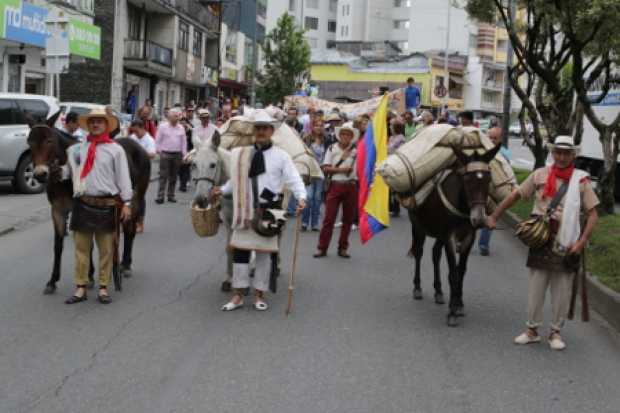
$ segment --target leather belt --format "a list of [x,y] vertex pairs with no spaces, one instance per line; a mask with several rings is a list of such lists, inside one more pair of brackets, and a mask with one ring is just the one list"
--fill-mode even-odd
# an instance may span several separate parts
[[85,204],[96,207],[110,207],[115,206],[120,203],[120,197],[116,196],[85,196],[87,195],[79,197],[79,200]]
[[340,181],[332,180],[331,184],[334,185],[356,185],[357,183],[357,181],[356,180],[352,180]]

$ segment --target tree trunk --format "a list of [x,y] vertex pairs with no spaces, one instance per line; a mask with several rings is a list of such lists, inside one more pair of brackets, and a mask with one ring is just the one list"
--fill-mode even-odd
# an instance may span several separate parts
[[615,201],[614,195],[615,185],[615,178],[617,161],[619,150],[617,143],[613,139],[613,132],[609,127],[605,127],[599,137],[600,142],[601,140],[604,161],[603,164],[603,171],[599,180],[598,191],[601,203],[599,210],[605,214],[613,214]]

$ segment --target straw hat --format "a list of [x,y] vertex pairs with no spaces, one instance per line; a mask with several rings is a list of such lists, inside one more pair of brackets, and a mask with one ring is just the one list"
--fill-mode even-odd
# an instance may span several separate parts
[[209,111],[205,109],[202,109],[198,110],[198,116],[199,118],[210,117],[211,115]]
[[340,127],[336,127],[335,130],[336,138],[339,142],[340,140],[340,135],[341,131],[345,130],[349,131],[353,133],[353,138],[352,143],[356,142],[358,140],[359,136],[359,131],[357,128],[353,127],[353,123],[351,122],[347,122]]
[[574,152],[578,152],[580,148],[579,146],[574,144],[574,140],[572,136],[564,135],[558,135],[555,139],[553,143],[549,142],[547,145],[550,150],[559,149],[570,150]]
[[341,116],[337,113],[332,112],[325,118],[325,122],[336,121],[340,121],[342,120]]
[[114,116],[110,115],[102,108],[101,109],[97,108],[98,109],[93,109],[87,114],[82,115],[78,118],[78,122],[80,126],[83,130],[88,130],[88,120],[92,118],[104,118],[107,122],[107,128],[106,132],[111,132],[119,127],[119,123],[118,119]]
[[264,109],[256,109],[249,120],[255,125],[270,125],[275,129],[279,126],[279,122],[275,119],[270,116],[268,112]]

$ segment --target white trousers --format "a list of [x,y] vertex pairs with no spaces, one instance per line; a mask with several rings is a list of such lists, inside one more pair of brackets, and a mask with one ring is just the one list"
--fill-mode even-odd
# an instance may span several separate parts
[[[270,253],[260,252],[255,252],[255,268],[252,286],[257,290],[264,292],[269,289],[269,283],[271,268],[271,260]],[[233,263],[233,270],[232,287],[236,289],[241,289],[250,287],[250,263]]]
[[537,328],[541,326],[543,322],[543,312],[546,290],[550,289],[552,314],[550,325],[552,329],[559,331],[563,327],[569,311],[573,279],[574,274],[562,271],[552,271],[530,268],[530,272],[528,286],[528,317],[527,326],[533,328]]

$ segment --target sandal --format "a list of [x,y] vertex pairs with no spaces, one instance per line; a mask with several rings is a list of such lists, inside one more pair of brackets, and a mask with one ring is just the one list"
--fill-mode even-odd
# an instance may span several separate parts
[[[243,307],[244,303],[240,295],[237,295],[240,299],[238,303],[236,303],[232,300],[225,304],[221,307],[221,310],[227,312],[236,310],[242,307]],[[234,295],[233,298],[235,297]]]
[[267,303],[261,299],[255,302],[254,307],[257,311],[266,311],[269,307]]
[[352,257],[347,253],[347,251],[343,249],[342,249],[338,251],[338,256],[340,256],[342,258],[346,258],[348,259]]
[[101,293],[102,290],[105,290],[106,292],[107,293],[107,286],[100,286],[99,289],[99,293],[97,297],[97,300],[102,304],[110,304],[112,301],[109,295],[107,294],[102,294]]
[[84,294],[81,296],[73,295],[67,299],[65,300],[65,304],[70,304],[68,305],[79,303],[87,300],[86,286],[84,285],[77,285],[78,290],[79,289],[84,289]]

